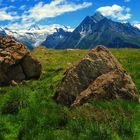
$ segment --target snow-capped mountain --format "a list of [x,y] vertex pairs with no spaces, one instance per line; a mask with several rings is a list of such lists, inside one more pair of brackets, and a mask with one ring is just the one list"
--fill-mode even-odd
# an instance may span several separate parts
[[7,28],[1,27],[0,28],[0,35],[9,36],[11,36],[18,41],[24,44],[29,48],[32,49],[40,45],[45,41],[48,36],[52,34],[57,32],[60,28],[67,32],[69,32],[72,30],[69,28],[64,26],[56,25],[58,24],[54,24],[50,26],[45,26],[40,28],[39,26],[35,25],[31,26],[29,29],[25,30],[12,30],[6,27]]
[[56,30],[53,34],[49,35],[46,39],[42,44],[42,45],[47,47],[50,48],[54,48],[61,43],[68,37],[70,36],[72,32],[67,31],[69,30],[65,30],[62,28],[57,29],[56,27]]
[[30,26],[28,30],[31,31],[41,30],[39,26],[37,25],[32,25],[31,28]]
[[6,35],[6,34],[5,30],[1,27],[0,28],[0,34],[2,35]]
[[92,48],[96,46],[97,45],[104,45],[108,47],[117,48],[122,48],[129,47],[136,48],[140,48],[140,30],[129,23],[124,23],[113,21],[112,20],[105,17],[99,13],[96,13],[92,16],[87,16],[81,23],[72,33],[72,34],[61,43],[56,46],[57,49],[74,48],[79,48],[83,49]]
[[74,31],[70,28],[68,27],[55,24],[46,26],[42,26],[40,27],[37,25],[33,25],[29,28],[25,30],[12,30],[8,28],[0,27],[0,35],[6,35],[11,36],[18,41],[24,44],[29,48],[32,49],[40,45],[43,45],[49,48],[63,49],[70,48],[79,48],[83,49],[92,48],[96,46],[97,45],[104,45],[108,47],[121,48],[127,47],[140,48],[140,29],[134,26],[129,23],[124,23],[113,21],[112,20],[105,17],[99,13],[96,13],[92,16],[87,16]]

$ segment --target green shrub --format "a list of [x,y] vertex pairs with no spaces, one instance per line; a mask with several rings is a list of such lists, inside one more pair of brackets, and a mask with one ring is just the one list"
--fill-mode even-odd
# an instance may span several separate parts
[[0,105],[0,113],[3,114],[12,114],[16,113],[21,109],[26,107],[28,103],[28,97],[30,93],[30,91],[26,88],[17,87],[10,90],[10,91],[6,93],[3,99],[1,104]]

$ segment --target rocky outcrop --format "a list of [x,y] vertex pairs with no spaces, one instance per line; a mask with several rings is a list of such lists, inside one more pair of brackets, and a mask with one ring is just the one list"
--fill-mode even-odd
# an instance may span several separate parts
[[131,78],[128,74],[122,67],[121,65],[111,53],[108,49],[103,46],[99,46],[94,49],[90,50],[90,51],[87,56],[80,61],[77,65],[69,69],[65,72],[65,75],[60,84],[54,98],[59,102],[69,106],[76,106],[88,101],[88,100],[96,98],[97,99],[118,99],[120,98],[134,100],[138,100],[137,91],[135,86]]
[[20,81],[29,79],[34,78],[39,78],[41,74],[41,65],[38,60],[34,59],[31,55],[30,53],[24,45],[20,43],[15,41],[15,40],[10,37],[8,37],[0,36],[0,85],[6,85],[11,83],[11,81],[13,81],[20,82]]

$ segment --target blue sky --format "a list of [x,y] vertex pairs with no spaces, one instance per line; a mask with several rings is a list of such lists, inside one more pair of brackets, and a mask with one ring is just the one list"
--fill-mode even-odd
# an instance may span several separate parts
[[140,27],[140,18],[139,14],[140,8],[140,0],[0,0],[0,26],[6,26],[12,29],[25,29],[35,24],[37,24],[40,26],[44,26],[54,24],[58,24],[62,25],[69,26],[74,29],[85,17],[89,15],[90,16],[94,14],[97,11],[101,13],[105,16],[117,21],[124,22],[129,22],[133,24],[135,24],[135,26]]

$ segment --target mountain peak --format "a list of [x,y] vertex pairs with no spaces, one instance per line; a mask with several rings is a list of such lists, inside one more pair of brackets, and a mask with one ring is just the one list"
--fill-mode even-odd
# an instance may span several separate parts
[[40,30],[40,27],[37,25],[33,25],[31,26],[30,26],[29,30],[31,31]]
[[63,28],[55,28],[58,33],[61,32],[65,32]]
[[56,48],[62,49],[65,48],[74,48],[87,49],[92,48],[97,45],[101,44],[112,48],[140,48],[140,30],[139,30],[135,28],[129,23],[123,23],[114,21],[105,17],[101,14],[100,13],[96,13],[92,16],[87,16],[74,31],[63,43],[63,44],[57,46]]
[[95,20],[97,22],[98,22],[104,19],[105,18],[101,13],[97,12],[92,16],[90,17]]
[[132,27],[131,23],[130,22],[126,22],[125,25],[128,27]]
[[11,30],[7,27],[4,28],[4,29],[9,31]]
[[3,30],[2,26],[1,28],[0,26],[0,30]]

